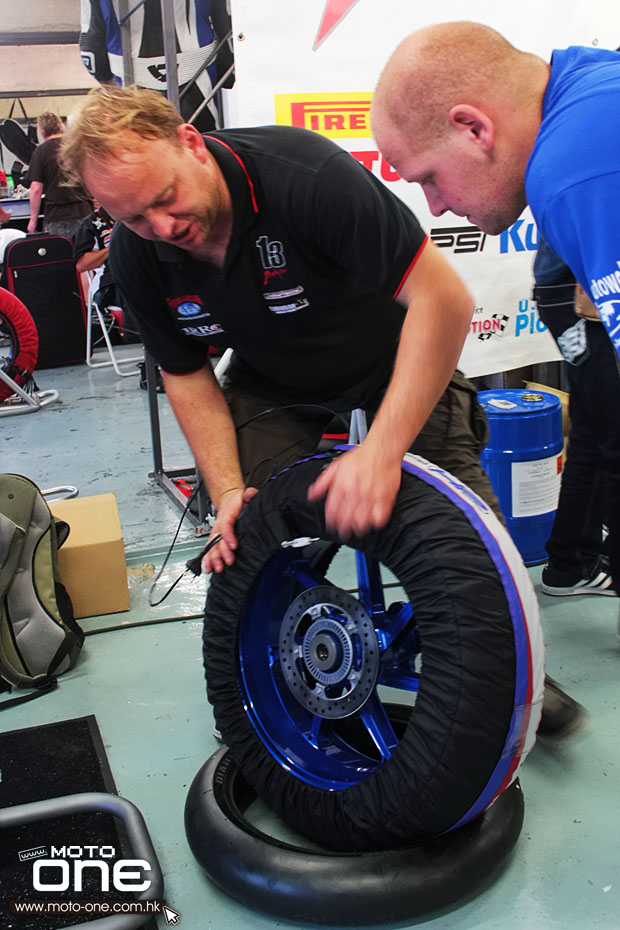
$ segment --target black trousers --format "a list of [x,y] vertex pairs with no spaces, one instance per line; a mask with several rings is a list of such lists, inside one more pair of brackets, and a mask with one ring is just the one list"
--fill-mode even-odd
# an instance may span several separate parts
[[620,529],[620,360],[602,323],[585,320],[584,325],[587,349],[578,365],[567,364],[570,393],[569,411],[572,420],[557,512],[550,538],[546,547],[550,558],[557,569],[585,578],[590,576],[602,551],[602,524],[609,527],[608,549],[615,586],[620,582],[620,553],[618,549]]
[[589,578],[603,549],[602,524],[606,524],[609,530],[606,547],[616,592],[620,592],[620,379],[618,355],[601,322],[580,319],[575,312],[575,279],[570,269],[541,238],[534,264],[535,289],[534,294],[540,317],[548,327],[566,360],[570,391],[571,430],[557,511],[547,550],[555,568],[580,578]]

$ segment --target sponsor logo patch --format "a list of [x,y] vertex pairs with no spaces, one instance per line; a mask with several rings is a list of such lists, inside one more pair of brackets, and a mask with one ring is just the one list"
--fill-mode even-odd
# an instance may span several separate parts
[[269,307],[269,310],[273,313],[278,315],[296,312],[310,306],[309,302],[304,297],[291,303],[274,305]]
[[190,326],[182,327],[182,331],[189,336],[206,336],[215,335],[225,332],[222,326],[218,324],[212,324],[210,325]]
[[189,301],[180,304],[177,308],[178,316],[187,317],[198,316],[202,310],[202,306],[194,302]]
[[264,297],[267,301],[283,299],[287,299],[301,294],[305,290],[301,285],[294,288],[286,290],[271,292],[267,292],[263,294]]

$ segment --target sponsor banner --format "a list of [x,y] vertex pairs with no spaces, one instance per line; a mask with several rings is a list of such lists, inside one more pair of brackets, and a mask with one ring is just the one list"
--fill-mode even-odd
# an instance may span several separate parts
[[[390,54],[406,34],[432,23],[462,19],[462,10],[455,0],[436,0],[431,6],[394,0],[311,0],[299,5],[288,0],[231,0],[237,78],[234,90],[227,92],[227,123],[231,125],[263,125],[273,123],[303,127],[332,139],[378,177],[415,212],[424,228],[464,280],[473,295],[477,307],[459,366],[470,378],[561,358],[557,346],[538,317],[532,298],[532,266],[539,236],[529,209],[503,235],[491,238],[452,213],[438,218],[431,216],[420,187],[403,182],[381,155],[371,134],[369,114],[373,88]],[[618,45],[616,18],[606,0],[595,0],[586,8],[576,0],[550,0],[542,18],[537,0],[523,0],[519,6],[498,4],[492,0],[471,0],[466,17],[498,29],[511,43],[549,59],[553,48],[576,44],[614,48]]]
[[280,125],[288,125],[315,131],[331,139],[354,138],[371,138],[370,119],[370,106],[372,95],[368,93],[324,93],[286,94],[276,94],[274,98],[275,122]]

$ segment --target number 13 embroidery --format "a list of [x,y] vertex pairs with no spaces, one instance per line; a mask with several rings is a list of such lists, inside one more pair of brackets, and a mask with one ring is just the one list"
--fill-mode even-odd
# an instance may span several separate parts
[[256,241],[256,246],[259,251],[263,268],[266,270],[285,268],[286,264],[286,259],[282,242],[275,240],[269,240],[267,236],[261,236]]

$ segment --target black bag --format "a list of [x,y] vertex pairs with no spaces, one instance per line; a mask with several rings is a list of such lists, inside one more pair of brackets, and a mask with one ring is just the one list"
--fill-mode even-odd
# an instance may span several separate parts
[[5,271],[8,290],[14,294],[24,303],[34,320],[39,336],[38,369],[84,362],[86,355],[86,313],[80,283],[73,259],[73,246],[66,237],[39,234],[20,239],[10,244],[5,252]]
[[[69,525],[54,518],[38,487],[30,480],[20,475],[0,474],[0,686],[4,682],[4,690],[12,686],[48,689],[55,684],[55,677],[75,665],[84,639],[83,631],[74,619],[71,601],[60,579],[57,551],[69,534]],[[0,710],[23,699],[18,699],[0,704]]]

